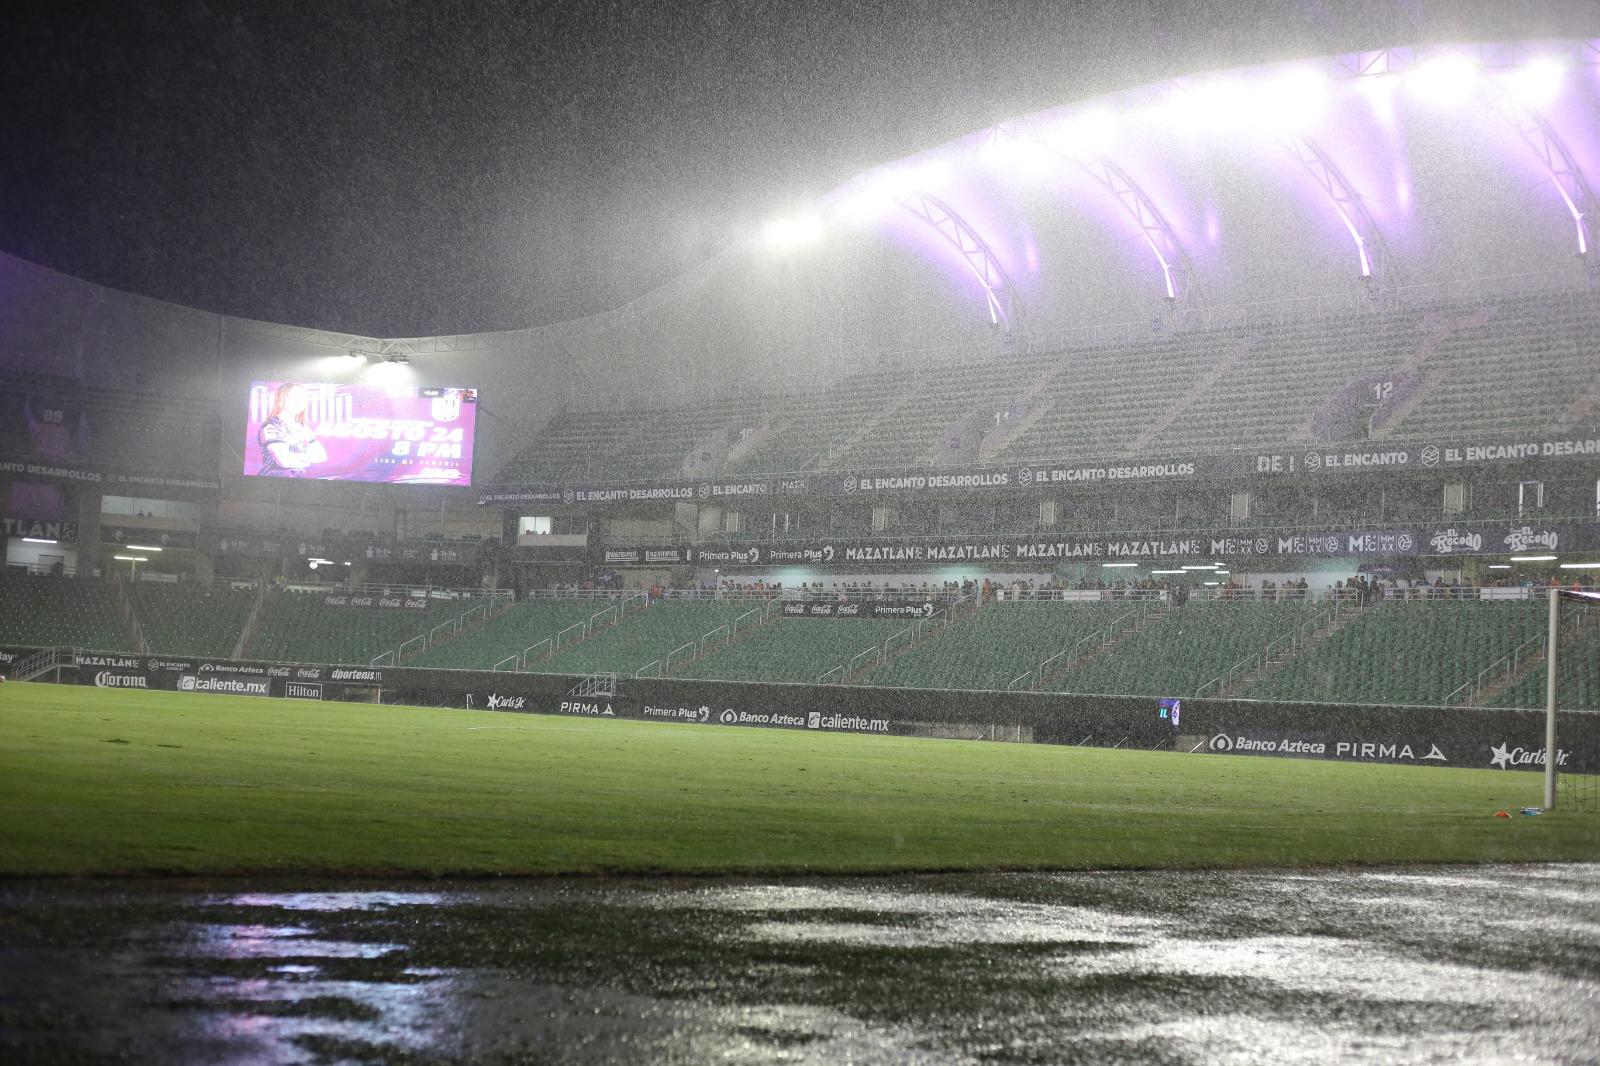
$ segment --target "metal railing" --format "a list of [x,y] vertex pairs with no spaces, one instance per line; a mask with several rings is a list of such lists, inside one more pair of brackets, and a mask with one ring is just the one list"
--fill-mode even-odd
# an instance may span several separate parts
[[1444,704],[1448,706],[1457,705],[1458,697],[1462,706],[1473,706],[1482,690],[1492,683],[1513,675],[1520,669],[1525,656],[1541,657],[1548,654],[1546,647],[1547,635],[1542,633],[1529,638],[1510,652],[1479,671],[1473,679],[1459,686],[1445,697]]
[[667,653],[662,662],[662,676],[670,675],[674,660],[676,657],[680,666],[686,658],[692,658],[696,653],[697,647],[696,642],[690,641]]
[[1358,601],[1348,596],[1332,599],[1333,609],[1320,609],[1314,616],[1303,621],[1291,632],[1274,639],[1259,651],[1246,656],[1195,690],[1194,697],[1202,697],[1215,690],[1219,695],[1230,686],[1249,673],[1261,670],[1281,657],[1294,654],[1327,628],[1338,623],[1344,609]]

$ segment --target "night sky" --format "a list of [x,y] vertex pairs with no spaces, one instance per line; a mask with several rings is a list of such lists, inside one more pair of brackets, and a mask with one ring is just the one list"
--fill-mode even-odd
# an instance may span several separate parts
[[1591,0],[1420,2],[1337,0],[998,4],[953,0],[917,4],[768,2],[674,4],[354,3],[289,1],[251,5],[190,4],[48,5],[0,16],[0,249],[84,278],[209,310],[390,337],[529,326],[611,309],[758,229],[764,220],[864,169],[1018,114],[1188,71],[1405,43],[1600,34],[1600,5]]

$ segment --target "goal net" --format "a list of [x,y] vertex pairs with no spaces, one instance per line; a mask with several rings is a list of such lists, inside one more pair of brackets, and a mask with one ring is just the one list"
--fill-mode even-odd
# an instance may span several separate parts
[[1554,589],[1549,590],[1549,609],[1544,688],[1546,720],[1544,807],[1600,813],[1600,591]]

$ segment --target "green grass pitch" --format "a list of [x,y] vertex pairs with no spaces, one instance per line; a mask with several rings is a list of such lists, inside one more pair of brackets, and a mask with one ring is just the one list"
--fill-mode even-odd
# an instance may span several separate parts
[[185,694],[10,683],[0,687],[0,875],[215,873],[405,876],[602,872],[751,873],[1037,868],[1196,867],[1268,864],[1600,859],[1600,816],[1562,813],[1497,820],[1493,812],[1539,802],[1539,774],[875,737]]

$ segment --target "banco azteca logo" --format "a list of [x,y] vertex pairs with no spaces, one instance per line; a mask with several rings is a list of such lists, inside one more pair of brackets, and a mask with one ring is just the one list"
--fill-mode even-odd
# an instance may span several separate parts
[[719,716],[719,720],[724,724],[735,724],[738,720],[738,715],[732,708],[723,710]]
[[1231,751],[1234,747],[1234,742],[1232,738],[1223,733],[1219,733],[1210,738],[1209,745],[1210,750],[1224,752]]

